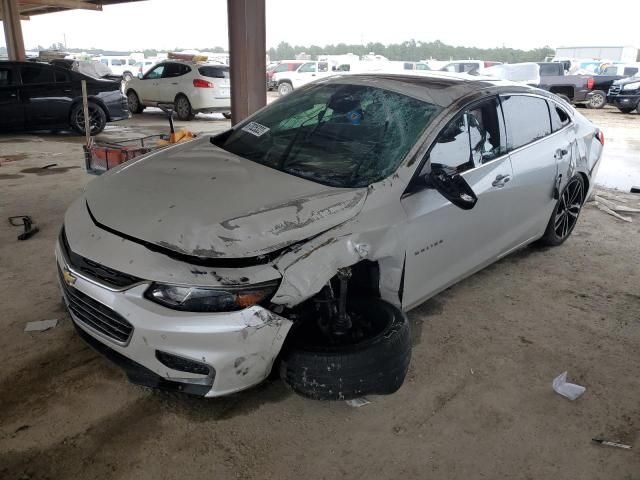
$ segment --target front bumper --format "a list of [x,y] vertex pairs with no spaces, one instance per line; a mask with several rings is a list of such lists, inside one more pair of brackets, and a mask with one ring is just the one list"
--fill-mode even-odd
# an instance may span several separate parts
[[[69,308],[72,319],[81,336],[95,349],[123,368],[133,383],[210,397],[224,395],[248,388],[263,381],[269,374],[291,325],[291,321],[257,305],[240,311],[220,313],[196,313],[173,311],[146,299],[143,295],[150,282],[140,282],[125,289],[117,290],[74,270],[59,244],[55,247],[58,269],[68,275],[60,275],[61,286],[67,307],[71,307],[76,290],[109,311],[113,312],[132,326],[132,330],[126,342],[111,338],[87,321],[73,308]],[[209,374],[191,373],[170,368],[159,360],[157,352],[209,366]],[[91,306],[82,307],[91,314]]]
[[640,102],[640,93],[629,95],[616,95],[614,96],[608,95],[607,98],[608,103],[612,104],[619,108],[626,109],[632,109],[636,108]]

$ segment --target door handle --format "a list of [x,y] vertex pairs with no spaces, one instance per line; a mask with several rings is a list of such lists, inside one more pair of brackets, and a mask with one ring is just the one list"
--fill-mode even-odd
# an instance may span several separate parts
[[492,186],[495,187],[500,188],[504,187],[505,184],[510,181],[511,177],[510,175],[506,175],[498,174],[492,184]]
[[310,75],[312,76],[316,76],[315,72],[314,74]]
[[556,160],[560,160],[569,153],[567,149],[563,148],[561,148],[556,150],[554,157]]
[[66,93],[72,93],[72,89],[64,89],[63,92]]
[[170,84],[174,85],[178,85],[180,83],[178,82],[173,82]]

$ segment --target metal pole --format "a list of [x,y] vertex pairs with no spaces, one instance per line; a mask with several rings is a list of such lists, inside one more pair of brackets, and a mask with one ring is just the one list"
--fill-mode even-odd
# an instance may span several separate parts
[[17,0],[0,0],[0,2],[3,18],[3,24],[9,60],[18,61],[26,61],[26,56],[22,31],[20,20],[20,14]]
[[86,80],[81,80],[82,95],[83,105],[84,121],[85,127],[85,134],[87,146],[90,146],[91,139],[90,122],[89,118],[88,99]]
[[265,0],[227,0],[230,60],[231,92],[232,123],[237,123],[266,105],[266,92],[265,73],[266,69]]

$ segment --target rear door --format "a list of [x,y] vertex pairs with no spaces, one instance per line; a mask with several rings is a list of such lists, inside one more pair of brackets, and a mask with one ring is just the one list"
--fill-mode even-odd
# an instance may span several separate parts
[[24,116],[23,107],[20,102],[18,81],[15,69],[11,64],[0,64],[0,131],[22,128],[24,123]]
[[21,85],[20,92],[21,101],[24,107],[25,125],[32,128],[49,128],[69,125],[69,109],[70,103],[67,90],[64,83],[55,83],[55,67],[49,65],[32,63],[34,64],[20,64]]
[[425,176],[434,164],[460,175],[465,179],[478,197],[475,207],[470,210],[464,210],[452,204],[433,188],[428,187],[423,177],[417,184],[419,188],[404,195],[401,202],[407,214],[409,225],[405,269],[405,277],[402,304],[409,309],[494,260],[509,247],[508,235],[511,192],[513,183],[511,163],[506,150],[505,130],[497,96],[487,100],[470,105],[457,115],[442,131],[428,153],[428,158],[419,176]]
[[569,116],[559,105],[551,101],[555,117],[561,117],[565,120],[557,119],[552,130],[549,104],[545,98],[528,95],[510,95],[501,97],[507,131],[507,147],[510,153],[514,174],[512,205],[511,230],[513,235],[512,242],[515,246],[528,242],[542,235],[553,210],[556,200],[553,196],[560,181],[564,182],[575,144],[572,135]]
[[191,70],[191,68],[181,63],[172,62],[170,63],[166,63],[161,77],[158,81],[159,95],[159,101],[166,103],[173,103],[178,93],[187,93],[193,88],[193,84],[187,85],[183,83],[184,78],[181,77]]
[[229,98],[230,96],[230,75],[228,66],[219,65],[203,65],[198,68],[198,74],[212,83],[214,86],[213,90],[214,98],[218,99]]

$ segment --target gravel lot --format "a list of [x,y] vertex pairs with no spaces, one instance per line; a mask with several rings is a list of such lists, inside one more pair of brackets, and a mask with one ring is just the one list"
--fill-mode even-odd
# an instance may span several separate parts
[[[396,395],[370,398],[372,403],[356,409],[341,402],[315,402],[294,395],[277,379],[232,397],[203,400],[154,392],[128,384],[119,370],[93,352],[77,337],[61,304],[52,251],[65,208],[91,179],[81,170],[81,138],[62,135],[1,135],[0,140],[0,216],[31,214],[42,230],[27,242],[16,242],[17,229],[2,220],[0,232],[0,479],[280,479],[315,478],[546,479],[640,479],[640,214],[630,223],[622,222],[588,204],[571,239],[557,249],[526,248],[471,277],[410,312],[415,346],[407,382]],[[640,115],[623,115],[610,108],[600,111],[580,110],[601,126],[607,139],[601,175],[608,186],[640,184]],[[154,133],[167,130],[161,114],[148,113],[108,129],[103,138]],[[567,369],[570,381],[586,386],[586,394],[573,403],[552,392],[551,379]],[[188,124],[195,131],[221,130],[230,124],[218,116],[207,116]],[[23,333],[25,322],[60,318],[57,328],[41,333]],[[634,445],[631,451],[597,446],[590,441],[596,435]],[[640,195],[628,195],[627,205],[640,205]],[[55,162],[57,166],[44,170],[38,167]]]

